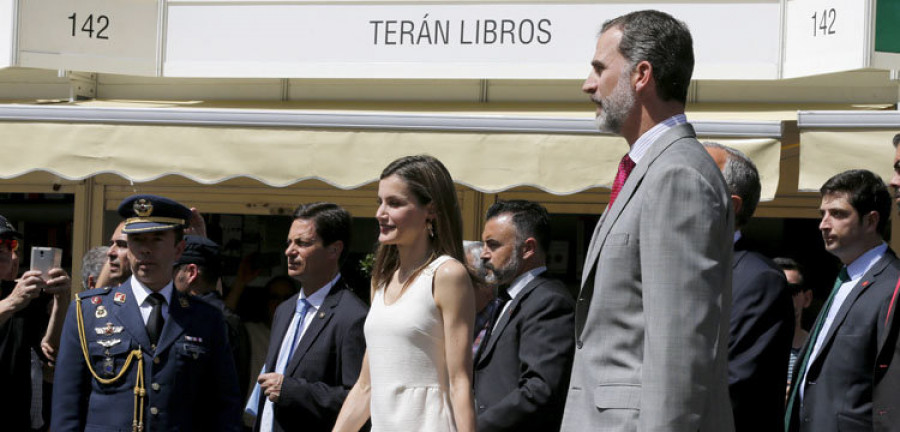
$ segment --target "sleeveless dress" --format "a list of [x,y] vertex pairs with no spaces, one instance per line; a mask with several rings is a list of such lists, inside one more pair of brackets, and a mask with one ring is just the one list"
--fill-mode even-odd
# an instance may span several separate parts
[[370,405],[372,432],[404,432],[408,431],[455,432],[456,427],[449,395],[449,380],[446,363],[443,319],[433,299],[433,280],[436,269],[452,257],[444,255],[436,259],[423,270],[392,305],[385,305],[383,287],[376,290],[364,328],[367,346],[371,387],[371,400]]

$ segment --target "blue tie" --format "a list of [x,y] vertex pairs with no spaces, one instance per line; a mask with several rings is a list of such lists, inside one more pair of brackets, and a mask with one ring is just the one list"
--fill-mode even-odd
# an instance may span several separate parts
[[[306,313],[313,306],[304,298],[298,300],[292,320],[283,339],[276,363],[274,372],[283,374],[297,344],[297,341],[302,332],[303,324]],[[270,400],[266,399],[263,409],[260,425],[263,432],[271,431],[274,421],[273,404]]]
[[275,372],[283,374],[296,346],[301,333],[305,315],[311,305],[305,298],[298,300],[293,318],[290,326],[284,338],[279,355],[276,363]]

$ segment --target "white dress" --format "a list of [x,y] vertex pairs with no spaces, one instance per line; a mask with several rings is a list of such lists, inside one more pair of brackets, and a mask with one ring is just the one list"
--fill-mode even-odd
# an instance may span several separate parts
[[449,382],[444,347],[444,323],[433,297],[433,280],[435,269],[452,257],[446,255],[437,258],[417,276],[402,295],[393,304],[385,305],[383,287],[376,290],[364,328],[367,346],[371,387],[371,400],[370,404],[372,432],[402,432],[417,431],[440,432],[456,432],[456,427],[449,395]]

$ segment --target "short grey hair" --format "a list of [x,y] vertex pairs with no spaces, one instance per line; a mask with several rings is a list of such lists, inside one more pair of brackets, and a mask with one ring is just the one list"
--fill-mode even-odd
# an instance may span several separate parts
[[107,259],[108,246],[100,246],[91,249],[83,256],[81,274],[84,289],[90,289],[88,282],[91,275],[96,281]]
[[741,208],[735,216],[735,227],[742,227],[746,225],[753,215],[760,199],[761,185],[759,174],[755,164],[745,154],[738,150],[715,142],[703,142],[704,147],[720,149],[726,152],[728,156],[722,172],[731,194],[739,196],[743,202]]
[[466,267],[468,267],[473,275],[483,282],[487,276],[487,270],[484,266],[484,264],[480,257],[483,249],[483,242],[479,241],[474,241],[464,240],[463,243],[464,255],[466,259]]

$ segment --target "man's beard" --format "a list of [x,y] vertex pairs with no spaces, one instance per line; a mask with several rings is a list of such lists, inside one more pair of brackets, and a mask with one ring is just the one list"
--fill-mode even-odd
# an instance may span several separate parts
[[635,96],[624,71],[623,71],[612,94],[608,98],[600,98],[601,110],[594,119],[600,132],[606,132],[616,134],[620,134],[625,120],[635,103]]
[[489,270],[486,279],[487,282],[491,284],[504,284],[512,282],[517,274],[520,260],[517,254],[515,252],[503,267],[498,269],[494,268],[489,262],[485,262],[485,268]]

